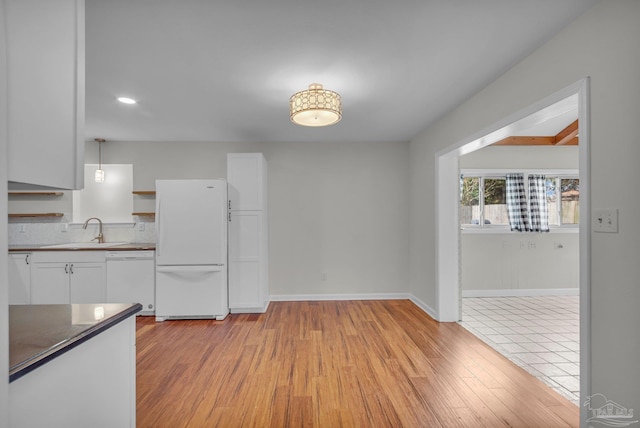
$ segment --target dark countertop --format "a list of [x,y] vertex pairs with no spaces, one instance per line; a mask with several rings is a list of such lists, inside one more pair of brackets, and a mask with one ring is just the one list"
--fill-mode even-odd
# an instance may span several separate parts
[[100,247],[58,248],[45,248],[48,246],[53,244],[44,244],[38,245],[34,244],[16,245],[9,245],[8,250],[11,252],[22,252],[45,251],[130,251],[151,250],[155,250],[157,244],[153,243],[127,243],[129,244],[124,244],[107,247]]
[[9,305],[9,381],[12,382],[109,328],[114,325],[134,315],[143,308],[138,302],[134,304],[69,304],[35,305]]

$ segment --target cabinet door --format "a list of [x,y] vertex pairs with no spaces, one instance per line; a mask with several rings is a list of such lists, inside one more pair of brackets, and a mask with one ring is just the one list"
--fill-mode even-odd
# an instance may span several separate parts
[[30,294],[31,275],[30,270],[30,254],[20,253],[19,254],[13,253],[9,255],[8,263],[9,285],[9,304],[29,304],[31,299]]
[[230,217],[229,230],[229,308],[257,308],[263,306],[261,289],[262,281],[260,270],[261,257],[260,244],[262,211],[248,211],[246,212],[232,212]]
[[31,273],[31,304],[66,304],[70,303],[69,296],[69,263],[63,263],[58,262],[54,263],[33,263]]
[[84,263],[75,262],[70,263],[69,276],[70,303],[102,303],[106,302],[106,286],[105,263]]
[[69,189],[79,189],[83,187],[84,137],[84,62],[85,12],[83,0],[49,0],[43,1],[5,0],[5,19],[7,39],[7,62],[9,94],[7,98],[8,116],[7,138],[8,144],[8,180],[13,181]]
[[265,209],[266,195],[266,162],[262,153],[246,153],[242,154],[227,154],[227,179],[232,189],[230,193],[231,205],[230,209],[234,211],[245,210],[261,210]]

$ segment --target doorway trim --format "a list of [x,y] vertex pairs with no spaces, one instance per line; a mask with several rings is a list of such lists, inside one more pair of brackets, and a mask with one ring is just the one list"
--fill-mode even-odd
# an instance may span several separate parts
[[[590,376],[590,288],[591,278],[590,269],[591,245],[590,226],[591,222],[590,207],[590,125],[589,78],[585,77],[577,82],[505,118],[474,135],[436,153],[436,226],[436,289],[437,319],[441,322],[457,322],[460,318],[460,230],[458,218],[459,192],[459,157],[489,145],[508,136],[508,126],[572,95],[578,94],[579,142],[579,177],[580,181],[579,262],[580,324],[580,404],[591,394]],[[587,409],[580,406],[581,426],[586,423]]]

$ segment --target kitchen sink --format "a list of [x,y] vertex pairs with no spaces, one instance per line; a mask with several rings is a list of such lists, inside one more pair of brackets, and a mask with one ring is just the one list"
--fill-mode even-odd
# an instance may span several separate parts
[[43,246],[39,248],[44,249],[84,249],[105,248],[109,248],[121,245],[129,244],[126,242],[107,242],[103,243],[93,242],[77,242],[75,243],[69,243],[49,245]]

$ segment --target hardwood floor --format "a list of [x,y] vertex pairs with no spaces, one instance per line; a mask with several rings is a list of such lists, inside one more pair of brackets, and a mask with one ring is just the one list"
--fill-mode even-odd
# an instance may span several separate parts
[[486,345],[456,323],[437,323],[409,300],[373,301],[272,302],[266,315],[230,315],[224,321],[200,320],[155,322],[154,317],[139,317],[137,323],[137,427],[432,427],[576,427],[580,424],[578,408]]

